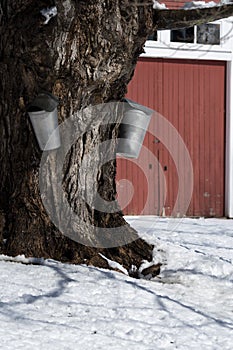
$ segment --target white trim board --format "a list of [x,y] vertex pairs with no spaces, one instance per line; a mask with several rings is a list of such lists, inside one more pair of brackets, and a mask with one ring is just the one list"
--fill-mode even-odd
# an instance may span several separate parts
[[226,146],[225,153],[226,151],[225,180],[225,215],[230,218],[233,218],[233,61],[227,63],[226,86]]

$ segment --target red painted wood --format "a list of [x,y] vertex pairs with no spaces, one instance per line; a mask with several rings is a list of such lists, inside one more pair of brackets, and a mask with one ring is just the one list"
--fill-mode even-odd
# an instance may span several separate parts
[[[224,216],[224,212],[225,124],[225,62],[215,61],[199,61],[167,59],[139,59],[134,77],[128,88],[128,97],[161,113],[176,129],[183,139],[189,151],[192,160],[194,173],[194,189],[187,215],[192,216],[219,217]],[[124,210],[125,214],[173,215],[173,210],[177,197],[179,181],[175,163],[170,153],[162,142],[156,143],[153,134],[147,133],[144,143],[140,164],[135,160],[117,159],[117,179],[125,178],[132,182],[134,189],[134,194],[133,198]],[[172,140],[171,132],[167,126],[163,125],[162,135],[168,135],[168,143],[177,148],[181,147],[176,140]],[[127,191],[127,186],[120,191],[124,198],[129,198],[132,185]],[[151,127],[155,136],[158,129],[156,118],[152,118]],[[180,152],[178,161],[178,165],[186,169],[185,159]],[[181,198],[176,214],[178,214],[184,198]]]

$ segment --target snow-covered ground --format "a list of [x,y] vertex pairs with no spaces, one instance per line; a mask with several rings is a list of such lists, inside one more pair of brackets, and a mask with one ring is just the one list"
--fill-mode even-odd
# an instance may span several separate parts
[[28,265],[7,261],[6,257],[1,256],[0,267],[1,281],[0,288],[0,345],[2,350],[38,350],[80,350],[92,349],[121,350],[194,349],[212,350],[216,349],[227,350],[233,349],[233,220],[199,219],[170,220],[165,218],[145,217],[128,217],[128,221],[152,242],[156,245],[155,257],[164,264],[160,276],[151,281],[133,279],[123,274],[93,267],[66,265],[53,261],[45,261],[40,265]]

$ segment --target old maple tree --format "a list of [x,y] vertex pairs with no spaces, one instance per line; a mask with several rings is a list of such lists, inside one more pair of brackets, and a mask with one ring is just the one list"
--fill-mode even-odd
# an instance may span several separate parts
[[[92,209],[83,199],[77,178],[83,155],[105,140],[116,139],[120,121],[103,127],[101,116],[93,114],[85,122],[96,126],[74,144],[66,158],[64,169],[64,189],[67,193],[70,204],[87,225],[77,226],[77,231],[95,243],[95,227],[110,228],[121,227],[124,235],[131,235],[134,240],[126,245],[109,248],[98,248],[81,244],[60,233],[51,221],[41,201],[38,182],[38,174],[41,156],[26,110],[27,106],[41,90],[51,92],[59,98],[59,123],[87,106],[113,101],[120,101],[126,93],[128,84],[132,77],[139,56],[143,50],[143,46],[149,34],[158,29],[168,29],[188,26],[230,16],[233,12],[233,5],[197,10],[158,10],[152,8],[152,1],[138,0],[37,0],[0,0],[0,160],[1,164],[0,181],[0,253],[12,255],[24,254],[28,256],[51,258],[76,263],[85,263],[108,267],[108,263],[99,256],[99,251],[110,259],[117,261],[129,270],[132,264],[139,267],[143,259],[151,260],[153,247],[138,237],[136,232],[125,222],[121,212],[107,213]],[[96,181],[99,193],[106,201],[110,202],[116,198],[115,175],[115,161],[109,161],[104,166],[100,165],[100,158],[96,157],[86,170]],[[55,6],[57,8],[57,15],[46,22],[40,11]],[[48,185],[52,182],[50,174],[46,174]],[[82,182],[88,186],[87,179]],[[114,152],[114,147],[108,151]]]

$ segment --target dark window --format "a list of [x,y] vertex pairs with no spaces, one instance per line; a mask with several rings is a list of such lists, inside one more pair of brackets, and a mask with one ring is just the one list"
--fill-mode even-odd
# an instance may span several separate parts
[[204,24],[202,25],[198,25],[197,28],[197,43],[200,44],[204,44],[219,45],[220,43],[220,24]]
[[190,43],[194,43],[194,27],[190,27],[188,28],[181,29],[175,30],[171,30],[171,42],[177,42]]
[[157,41],[157,31],[154,32],[154,33],[149,36],[147,40]]

